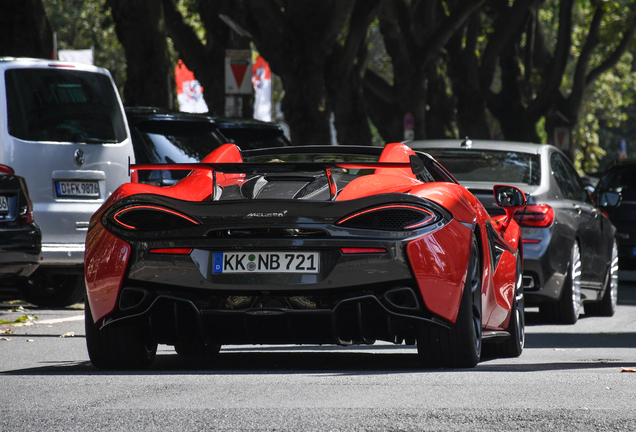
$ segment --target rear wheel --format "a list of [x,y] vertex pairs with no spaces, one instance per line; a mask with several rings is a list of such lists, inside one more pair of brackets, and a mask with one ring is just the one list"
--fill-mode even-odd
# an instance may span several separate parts
[[427,326],[420,329],[417,342],[418,354],[424,367],[468,368],[476,366],[481,357],[482,339],[481,269],[481,263],[477,241],[473,238],[467,275],[456,323],[451,325],[449,329],[438,327]]
[[63,307],[78,303],[84,299],[85,291],[85,284],[83,274],[52,274],[41,268],[33,273],[29,278],[21,281],[18,286],[23,297],[28,302],[41,307]]
[[563,288],[560,299],[556,302],[541,304],[540,309],[541,313],[549,319],[562,324],[573,324],[577,322],[581,312],[582,307],[581,292],[581,258],[580,249],[578,244],[575,240],[571,254],[571,260],[566,277],[564,281]]
[[515,294],[511,311],[511,315],[508,326],[506,330],[511,336],[501,343],[484,344],[484,355],[489,357],[510,358],[520,356],[523,350],[525,342],[525,316],[524,309],[525,305],[523,287],[523,279],[521,258],[518,256],[515,289]]
[[613,316],[616,310],[618,297],[618,249],[616,239],[613,243],[611,261],[606,275],[604,287],[604,293],[600,302],[590,303],[585,303],[585,311],[587,315],[606,316]]
[[101,329],[98,324],[94,323],[88,300],[85,305],[85,320],[86,340],[90,361],[96,367],[102,369],[145,369],[151,365],[155,357],[157,349],[157,343],[152,340],[148,331],[137,323],[128,321],[112,323]]

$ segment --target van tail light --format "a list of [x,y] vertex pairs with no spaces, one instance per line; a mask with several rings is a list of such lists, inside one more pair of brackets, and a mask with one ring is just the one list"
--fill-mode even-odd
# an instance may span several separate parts
[[515,213],[514,218],[517,223],[522,227],[550,227],[554,221],[554,212],[553,208],[545,204],[536,204],[534,205],[527,205],[524,211],[519,211]]

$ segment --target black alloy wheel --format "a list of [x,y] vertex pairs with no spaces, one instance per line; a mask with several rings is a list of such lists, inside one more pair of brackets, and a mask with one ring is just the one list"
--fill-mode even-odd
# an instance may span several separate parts
[[456,322],[447,329],[442,327],[425,326],[420,329],[417,342],[418,354],[423,367],[470,368],[474,367],[480,362],[482,346],[482,317],[481,278],[482,274],[480,254],[476,238],[473,236],[470,256],[466,280]]

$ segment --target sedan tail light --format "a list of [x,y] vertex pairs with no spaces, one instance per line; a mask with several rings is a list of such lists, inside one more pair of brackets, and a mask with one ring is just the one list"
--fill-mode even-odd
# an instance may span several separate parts
[[518,212],[513,216],[515,220],[521,227],[550,227],[554,221],[554,212],[553,208],[545,204],[537,204],[533,205],[527,205],[524,211]]

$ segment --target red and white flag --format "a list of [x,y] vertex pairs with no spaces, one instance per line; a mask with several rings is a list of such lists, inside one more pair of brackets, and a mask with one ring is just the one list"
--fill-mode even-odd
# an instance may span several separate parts
[[204,113],[208,112],[208,108],[203,97],[203,88],[195,78],[193,72],[187,69],[182,60],[178,60],[178,63],[175,69],[175,78],[177,90],[177,95],[180,111],[185,112],[200,113]]
[[272,93],[271,70],[269,64],[259,55],[252,68],[252,83],[254,90],[254,113],[253,117],[258,120],[270,122],[272,121]]

